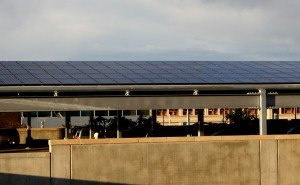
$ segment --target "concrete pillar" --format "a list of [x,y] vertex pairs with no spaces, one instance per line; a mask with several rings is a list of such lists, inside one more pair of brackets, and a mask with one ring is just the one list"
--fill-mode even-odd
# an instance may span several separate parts
[[27,133],[26,142],[26,146],[29,146],[27,147],[31,146],[33,138],[32,139],[31,132],[31,112],[28,112],[27,115]]
[[179,109],[178,112],[179,110],[179,116],[183,116],[183,109]]
[[273,113],[273,109],[267,109],[267,119],[274,119]]
[[266,94],[266,90],[264,89],[259,89],[260,97],[260,112],[259,125],[260,135],[266,135],[267,133],[267,120],[266,122],[267,114],[267,110],[266,106],[267,102],[265,101],[267,101]]
[[202,109],[198,109],[198,136],[204,136],[204,110]]
[[65,114],[65,139],[67,139],[69,134],[70,125],[71,119],[71,112],[70,111],[66,111]]
[[204,115],[208,115],[208,109],[204,109]]

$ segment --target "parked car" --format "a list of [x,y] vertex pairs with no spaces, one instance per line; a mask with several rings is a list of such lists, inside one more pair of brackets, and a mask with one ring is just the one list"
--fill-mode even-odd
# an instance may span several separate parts
[[0,146],[3,147],[18,147],[20,142],[20,137],[18,132],[16,128],[0,128]]

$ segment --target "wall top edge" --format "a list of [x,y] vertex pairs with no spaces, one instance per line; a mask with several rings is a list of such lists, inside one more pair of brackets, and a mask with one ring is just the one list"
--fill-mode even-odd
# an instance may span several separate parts
[[126,138],[92,139],[73,139],[53,140],[49,140],[49,144],[50,146],[59,145],[84,145],[107,144],[128,144],[133,143],[131,144],[138,143],[159,143],[182,142],[202,142],[225,141],[240,141],[263,140],[293,140],[300,139],[300,135],[247,135],[243,136],[206,136],[196,137],[198,136],[190,137],[166,137],[144,138]]

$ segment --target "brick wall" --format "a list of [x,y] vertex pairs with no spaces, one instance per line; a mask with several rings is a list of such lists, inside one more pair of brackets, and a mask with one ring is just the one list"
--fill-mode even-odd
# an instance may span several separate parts
[[0,128],[8,127],[12,127],[17,128],[15,127],[20,127],[21,123],[21,113],[17,112],[3,112],[1,113],[0,114]]

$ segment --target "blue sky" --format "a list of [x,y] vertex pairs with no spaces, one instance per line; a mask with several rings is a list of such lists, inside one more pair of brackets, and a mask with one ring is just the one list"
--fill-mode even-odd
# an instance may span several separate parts
[[300,17],[300,1],[294,0],[250,0],[133,0],[4,0],[0,0],[0,60],[145,60],[300,60],[300,26],[298,18]]

